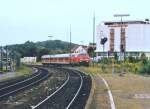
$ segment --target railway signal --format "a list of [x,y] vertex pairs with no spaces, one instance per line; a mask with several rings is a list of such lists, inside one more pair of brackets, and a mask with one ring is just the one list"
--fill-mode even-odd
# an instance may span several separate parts
[[103,54],[104,52],[104,46],[107,41],[107,37],[103,37],[103,39],[102,37],[100,42],[103,46]]
[[100,42],[103,46],[107,41],[107,37],[103,37],[105,38],[101,38],[101,42]]

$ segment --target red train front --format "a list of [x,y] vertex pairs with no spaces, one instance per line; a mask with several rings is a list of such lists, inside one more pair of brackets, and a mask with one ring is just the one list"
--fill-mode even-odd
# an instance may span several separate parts
[[70,64],[75,65],[82,65],[89,66],[90,58],[88,55],[89,54],[77,53],[73,53],[69,54],[62,54],[48,55],[43,55],[42,58],[42,64],[45,65],[53,64],[54,66],[54,64],[57,65],[55,64],[60,65],[65,65],[63,64],[68,65]]

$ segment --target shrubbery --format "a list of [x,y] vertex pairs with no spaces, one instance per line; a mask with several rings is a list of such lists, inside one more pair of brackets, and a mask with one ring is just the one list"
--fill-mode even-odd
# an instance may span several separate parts
[[150,75],[150,62],[145,63],[147,64],[143,64],[139,70],[139,73],[142,74],[146,74]]
[[112,63],[112,59],[110,58],[103,58],[100,62],[100,63],[105,64],[111,64]]
[[[114,72],[116,73],[120,73],[123,68],[124,72],[128,73],[143,74],[143,75],[145,74],[150,75],[150,60],[149,62],[145,54],[143,53],[142,52],[141,57],[132,57],[134,56],[125,57],[127,58],[123,61],[118,60],[117,54],[114,58]],[[112,58],[110,57],[108,58],[104,58],[96,65],[100,65],[102,72],[108,73],[109,72],[113,72],[111,71],[112,69]]]

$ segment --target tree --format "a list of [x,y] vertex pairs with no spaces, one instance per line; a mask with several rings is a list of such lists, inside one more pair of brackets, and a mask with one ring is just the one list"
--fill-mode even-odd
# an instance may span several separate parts
[[41,61],[41,56],[44,55],[49,54],[49,50],[45,48],[41,49],[38,50],[37,61]]
[[141,57],[141,60],[144,65],[147,64],[147,59],[145,53],[142,53],[140,59]]
[[91,58],[93,55],[94,51],[93,47],[89,47],[87,51],[87,52]]
[[117,52],[114,52],[114,57],[115,61],[118,61],[119,55],[118,57]]

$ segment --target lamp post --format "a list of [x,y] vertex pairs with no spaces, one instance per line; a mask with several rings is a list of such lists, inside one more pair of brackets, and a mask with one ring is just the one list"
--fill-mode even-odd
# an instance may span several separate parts
[[3,58],[3,54],[2,45],[1,47],[1,72],[3,69],[3,63],[2,62]]
[[80,41],[81,43],[81,47],[83,45],[84,41]]
[[51,41],[53,37],[54,36],[48,36],[50,40]]
[[[122,25],[123,27],[123,22],[122,18],[125,17],[131,16],[128,14],[115,14],[114,17],[120,17],[121,19],[121,24],[120,25],[121,27],[120,40],[121,38],[120,43],[120,60],[123,60],[123,63],[125,59],[125,55],[126,41],[125,36],[122,35],[123,31]],[[122,65],[121,76],[124,72],[124,66]],[[124,39],[124,43],[123,41]]]
[[50,39],[51,40],[53,36],[48,36]]
[[70,26],[70,45],[69,50],[70,48],[69,52],[70,50],[70,65],[71,63],[71,43],[72,37],[71,28],[71,24]]
[[[120,24],[121,28],[121,37],[120,35],[121,40],[120,43],[121,41],[120,46],[120,61],[122,57],[123,59],[124,61],[125,51],[126,46],[125,48],[126,43],[125,45],[126,41],[123,37],[122,34],[123,30],[122,25],[123,27],[123,22],[122,18],[125,17],[131,16],[128,14],[115,14],[114,17],[120,17],[121,19],[121,26]],[[125,40],[123,44],[122,39],[124,39]],[[123,55],[124,56],[122,56],[122,55]]]
[[[51,36],[47,36],[50,38],[51,41],[53,37],[54,36],[49,35]],[[51,62],[51,55],[53,54],[50,54],[50,64]]]
[[94,49],[95,37],[95,11],[93,14],[93,52],[92,56],[93,60],[93,68],[94,66]]
[[8,46],[6,44],[6,72],[8,69]]

